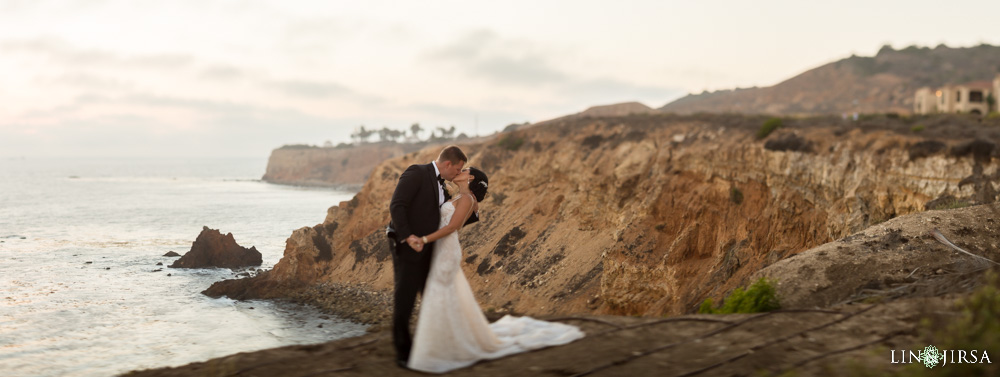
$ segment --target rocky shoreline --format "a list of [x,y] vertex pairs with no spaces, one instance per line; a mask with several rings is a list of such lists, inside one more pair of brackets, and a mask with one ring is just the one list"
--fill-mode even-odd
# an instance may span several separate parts
[[311,305],[320,309],[325,312],[350,321],[369,325],[369,332],[377,332],[391,323],[392,291],[374,291],[359,285],[352,285],[336,283],[322,283],[301,289],[290,295],[289,299],[294,302]]

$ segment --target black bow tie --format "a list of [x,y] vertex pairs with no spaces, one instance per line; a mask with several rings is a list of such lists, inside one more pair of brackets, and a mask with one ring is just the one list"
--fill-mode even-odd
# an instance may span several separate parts
[[444,184],[445,180],[439,175],[437,177],[438,183],[443,187],[445,183]]

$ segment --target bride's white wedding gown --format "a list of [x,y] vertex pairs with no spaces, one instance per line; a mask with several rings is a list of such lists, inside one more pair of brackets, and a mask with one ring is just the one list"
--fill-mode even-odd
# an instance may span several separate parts
[[[585,335],[575,326],[523,317],[506,316],[490,325],[479,306],[461,268],[462,252],[456,231],[436,241],[430,271],[423,293],[414,340],[408,364],[409,368],[426,372],[441,373],[468,366],[480,360],[497,358],[534,349],[569,343]],[[450,201],[441,206],[441,221],[438,228],[447,225],[455,211],[454,203]]]

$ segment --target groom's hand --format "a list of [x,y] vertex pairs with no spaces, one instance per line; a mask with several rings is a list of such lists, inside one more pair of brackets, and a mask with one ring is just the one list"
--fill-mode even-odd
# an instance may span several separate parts
[[421,252],[423,247],[423,243],[422,240],[414,235],[410,235],[406,240],[409,245],[413,250],[417,252]]

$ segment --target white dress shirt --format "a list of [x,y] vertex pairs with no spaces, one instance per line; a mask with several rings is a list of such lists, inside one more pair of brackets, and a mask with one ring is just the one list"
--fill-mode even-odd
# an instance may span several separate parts
[[[438,182],[434,182],[437,183],[438,191],[439,206],[443,204],[444,204],[445,198],[445,197],[443,189],[443,185]],[[436,175],[436,176],[440,176],[440,171],[436,165],[436,161],[432,161]]]

